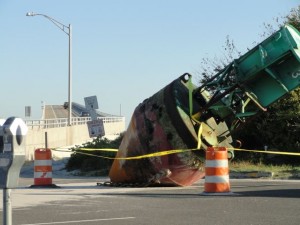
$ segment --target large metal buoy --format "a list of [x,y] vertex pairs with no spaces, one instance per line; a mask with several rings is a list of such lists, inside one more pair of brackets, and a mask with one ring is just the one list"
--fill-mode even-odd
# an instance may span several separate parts
[[[199,125],[192,120],[190,116],[189,90],[186,82],[190,79],[189,75],[185,74],[174,81],[136,107],[127,130],[118,151],[116,158],[137,156],[169,150],[178,150],[193,149],[197,147],[198,139],[197,135]],[[116,159],[113,164],[109,174],[112,182],[120,183],[156,183],[185,186],[190,185],[204,176],[204,162],[205,154],[200,151],[188,151],[181,153],[160,156],[134,160],[124,160]],[[228,135],[227,126],[221,122],[218,126],[213,118],[210,118],[203,123],[202,140],[201,148],[206,148],[206,145],[212,145],[219,146],[221,138],[222,146],[230,146],[231,138],[225,135]],[[198,102],[193,100],[193,108],[198,110],[201,107]]]

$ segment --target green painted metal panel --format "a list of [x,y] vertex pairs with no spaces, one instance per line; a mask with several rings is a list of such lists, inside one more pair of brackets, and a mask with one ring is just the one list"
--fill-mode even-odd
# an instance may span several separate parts
[[264,107],[266,107],[287,93],[297,88],[300,84],[300,33],[293,27],[287,24],[278,31],[234,62],[237,72],[237,80],[240,86],[248,92]]

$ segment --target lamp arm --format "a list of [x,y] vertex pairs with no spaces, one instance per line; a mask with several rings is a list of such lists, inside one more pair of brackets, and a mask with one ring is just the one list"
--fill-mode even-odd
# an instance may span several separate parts
[[[44,14],[36,14],[34,15],[39,15],[44,17],[51,21],[51,22],[61,30],[68,35],[70,35],[70,27],[63,24],[53,18],[48,16]],[[69,32],[68,33],[65,29],[67,28]]]

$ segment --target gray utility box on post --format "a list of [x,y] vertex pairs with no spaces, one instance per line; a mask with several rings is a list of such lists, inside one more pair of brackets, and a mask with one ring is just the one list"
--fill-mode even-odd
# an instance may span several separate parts
[[4,189],[8,189],[17,187],[19,178],[20,171],[25,161],[25,139],[28,129],[26,125],[22,119],[13,117],[9,117],[0,128],[0,188]]

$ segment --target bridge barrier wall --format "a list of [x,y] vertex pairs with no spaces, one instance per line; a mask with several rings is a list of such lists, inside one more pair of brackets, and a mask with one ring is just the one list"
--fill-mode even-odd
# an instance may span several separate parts
[[[47,136],[48,148],[64,148],[77,145],[81,145],[92,140],[89,136],[88,130],[86,122],[90,120],[89,118],[77,118],[81,120],[79,121],[72,122],[72,126],[67,126],[66,120],[58,119],[60,120],[30,121],[25,121],[29,129],[27,134],[26,141],[26,160],[29,161],[34,160],[34,151],[39,148],[45,148],[45,134],[47,131]],[[125,131],[125,121],[124,117],[108,117],[110,118],[105,117],[104,123],[105,137],[112,140],[117,137],[123,132]],[[53,152],[53,157],[62,157],[67,155],[63,153]]]

